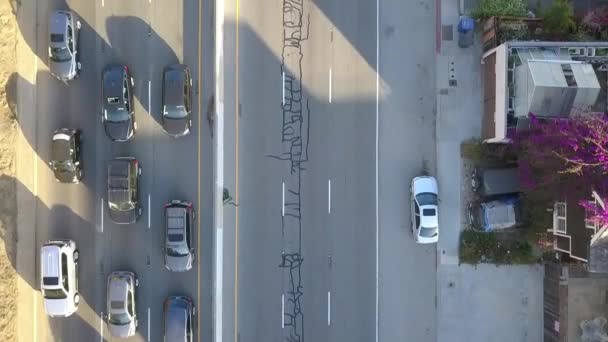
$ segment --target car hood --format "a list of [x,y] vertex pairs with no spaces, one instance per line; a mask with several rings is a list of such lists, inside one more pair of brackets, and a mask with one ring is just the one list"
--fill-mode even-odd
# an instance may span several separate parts
[[114,325],[110,323],[108,325],[109,330],[113,337],[124,338],[132,336],[135,334],[135,326],[132,321],[130,323],[123,325]]
[[185,135],[189,133],[188,121],[187,117],[180,119],[175,119],[163,118],[163,127],[167,134],[172,136],[177,137]]
[[44,304],[46,313],[50,316],[59,316],[66,317],[72,314],[69,310],[69,305],[67,297],[66,299],[45,299]]
[[63,183],[74,183],[74,177],[77,176],[77,171],[65,171],[55,170],[55,175],[57,179],[58,180]]
[[182,272],[190,270],[192,267],[192,253],[185,256],[171,256],[165,255],[165,265],[168,270],[176,272]]
[[49,68],[51,73],[56,77],[62,80],[68,80],[73,78],[72,69],[72,65],[71,61],[65,61],[59,62],[53,61],[49,59]]
[[104,126],[106,133],[111,140],[118,141],[126,141],[130,139],[133,135],[131,120],[130,119],[126,121],[117,122],[105,121]]
[[138,210],[137,205],[136,207],[130,210],[122,211],[117,210],[109,209],[109,215],[113,222],[117,224],[127,224],[134,223],[137,221],[138,215]]

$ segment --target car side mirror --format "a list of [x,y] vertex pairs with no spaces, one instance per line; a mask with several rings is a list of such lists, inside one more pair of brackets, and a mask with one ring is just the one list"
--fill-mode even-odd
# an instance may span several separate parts
[[73,164],[78,165],[81,163],[78,161],[77,161]]

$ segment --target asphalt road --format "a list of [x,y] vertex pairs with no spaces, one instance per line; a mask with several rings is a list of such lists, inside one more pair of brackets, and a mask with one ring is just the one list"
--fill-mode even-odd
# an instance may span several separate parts
[[375,2],[364,1],[333,1],[328,5],[318,6],[311,1],[273,1],[264,3],[240,2],[238,40],[238,99],[240,106],[238,129],[238,248],[235,267],[238,279],[235,312],[236,331],[224,339],[244,342],[263,341],[373,341],[375,337],[375,85]]
[[[140,279],[137,301],[139,329],[132,341],[162,341],[162,302],[169,295],[184,294],[194,298],[198,307],[198,340],[211,340],[211,218],[212,159],[211,132],[206,119],[208,104],[213,89],[210,12],[211,3],[192,0],[164,2],[144,0],[130,1],[101,0],[95,2],[76,0],[67,2],[54,0],[38,2],[36,39],[26,41],[39,57],[35,86],[22,81],[19,91],[35,91],[36,106],[33,134],[25,137],[37,153],[36,176],[36,244],[39,248],[47,239],[70,238],[75,240],[80,251],[80,284],[81,302],[77,313],[68,318],[47,318],[39,296],[33,307],[34,341],[86,341],[113,340],[100,318],[105,310],[106,278],[111,271],[125,269],[134,271]],[[105,136],[100,119],[100,79],[102,70],[108,63],[123,63],[130,68],[135,80],[135,114],[138,128],[134,140],[124,143],[113,143]],[[197,208],[198,228],[195,232],[197,255],[193,270],[182,274],[169,273],[164,267],[162,246],[164,234],[163,204],[173,199],[191,200]],[[47,56],[48,17],[51,11],[69,8],[78,14],[82,23],[80,41],[81,47],[82,73],[80,78],[66,85],[51,77],[46,64]],[[191,135],[176,140],[167,136],[160,125],[162,67],[177,62],[189,64],[194,78],[193,129]],[[114,225],[107,214],[106,195],[106,161],[116,156],[132,156],[138,159],[143,169],[139,191],[144,214],[135,225],[123,226]],[[50,138],[53,130],[62,127],[73,127],[83,130],[84,181],[76,186],[57,183],[45,163],[49,160]],[[39,289],[37,276],[32,288]],[[38,261],[31,267],[40,269]]]
[[262,341],[434,341],[436,337],[436,246],[419,246],[411,238],[408,188],[410,180],[421,173],[435,174],[435,4],[428,0],[413,5],[402,1],[274,1],[263,4],[241,1],[229,2],[231,14],[238,13],[238,18],[228,22],[226,33],[226,71],[227,113],[238,113],[227,121],[235,126],[234,142],[227,141],[227,165],[236,165],[235,180],[226,179],[238,206],[225,217],[227,234],[224,284],[236,283],[234,294],[225,287],[224,340],[237,342]]

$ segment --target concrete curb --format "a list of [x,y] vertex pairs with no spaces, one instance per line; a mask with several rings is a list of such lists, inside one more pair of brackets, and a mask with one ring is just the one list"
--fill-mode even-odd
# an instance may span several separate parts
[[214,288],[213,289],[213,321],[214,333],[213,340],[217,342],[223,342],[223,225],[223,202],[224,174],[224,148],[223,144],[224,136],[224,46],[223,35],[224,31],[224,0],[216,0],[215,5],[214,21],[215,23],[215,40],[214,67],[215,87],[214,91],[215,95],[215,117],[213,131],[215,132],[214,147],[214,178],[215,182],[213,197],[213,227],[215,246],[214,254],[213,275]]

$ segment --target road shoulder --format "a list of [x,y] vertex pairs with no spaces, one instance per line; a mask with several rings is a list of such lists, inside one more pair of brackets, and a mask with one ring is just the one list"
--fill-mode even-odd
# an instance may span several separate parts
[[[36,171],[37,157],[34,147],[30,145],[26,137],[30,136],[34,137],[36,108],[35,101],[35,88],[38,58],[30,46],[37,46],[35,21],[31,18],[37,19],[37,2],[25,0],[18,2],[17,17],[18,26],[16,52],[17,58],[17,71],[18,79],[16,87],[17,91],[17,117],[18,123],[15,148],[17,156],[15,162],[17,208],[34,208],[36,204]],[[27,211],[18,210],[17,219],[17,247],[16,268],[19,275],[17,283],[18,299],[18,311],[17,315],[19,324],[17,330],[18,341],[35,341],[37,329],[36,322],[38,289],[30,284],[36,284],[36,265],[37,252],[36,239],[36,227],[35,216],[29,215]],[[36,42],[31,45],[27,42]]]

